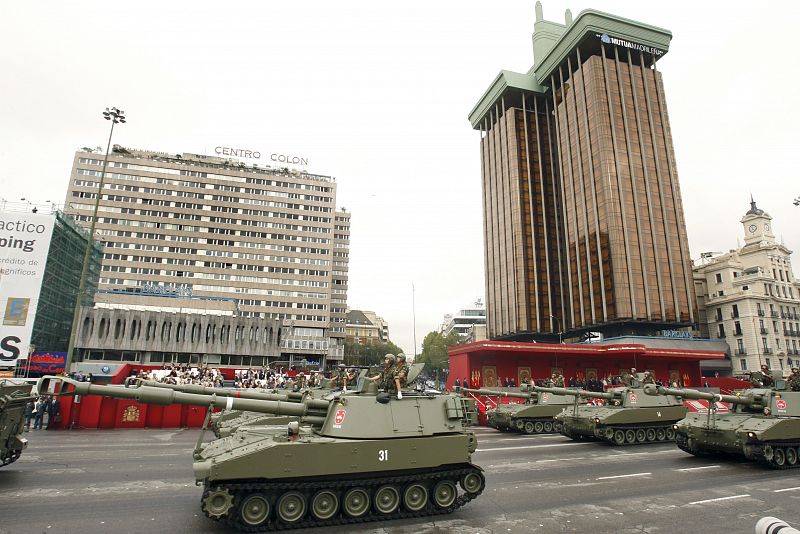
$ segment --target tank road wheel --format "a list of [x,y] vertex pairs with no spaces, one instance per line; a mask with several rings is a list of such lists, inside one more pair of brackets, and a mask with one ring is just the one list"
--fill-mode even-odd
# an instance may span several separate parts
[[346,492],[343,498],[343,509],[346,514],[351,517],[359,517],[363,515],[368,511],[370,503],[369,495],[365,489],[356,487]]
[[433,495],[433,499],[436,505],[441,508],[446,508],[452,505],[455,501],[457,497],[457,487],[451,480],[442,480],[435,485]]
[[534,428],[536,433],[542,433],[544,430],[544,424],[540,421],[538,421],[534,423]]
[[390,514],[398,509],[400,502],[400,496],[398,490],[393,486],[389,485],[385,485],[378,488],[374,495],[374,505],[376,510],[384,514]]
[[524,421],[524,432],[527,434],[534,434],[535,432],[534,423],[530,421],[526,421],[525,423]]
[[339,511],[339,499],[333,491],[327,490],[320,490],[313,496],[311,503],[311,512],[316,519],[325,520],[332,518]]
[[202,502],[204,511],[209,517],[216,518],[225,517],[233,506],[233,498],[227,488],[214,487],[208,491],[203,498]]
[[665,436],[667,441],[671,441],[675,440],[675,437],[676,433],[674,429],[670,427],[669,427],[665,429]]
[[656,440],[659,441],[665,441],[666,439],[666,429],[664,428],[659,428],[655,430],[656,436]]
[[786,453],[786,462],[790,465],[796,465],[798,461],[798,456],[796,447],[787,447],[785,451]]
[[484,480],[482,476],[477,472],[471,472],[466,474],[461,478],[460,483],[461,487],[468,493],[472,494],[476,494],[480,492],[483,488],[484,484]]
[[633,429],[629,429],[625,431],[625,440],[627,444],[635,443],[636,439],[636,433]]
[[424,485],[417,483],[406,486],[403,495],[403,501],[406,509],[413,512],[419,511],[425,508],[428,502],[428,490]]
[[513,423],[517,430],[521,432],[525,431],[526,427],[526,422],[520,419],[514,421],[514,423]]
[[553,428],[555,432],[559,432],[559,433],[563,431],[563,424],[561,421],[557,421],[553,423]]
[[241,519],[246,525],[254,527],[261,525],[268,520],[271,510],[271,506],[266,496],[262,494],[256,493],[247,496],[242,501],[239,510],[239,514]]
[[636,441],[637,443],[641,443],[645,442],[646,438],[646,431],[643,429],[638,429],[634,432],[636,432]]
[[652,428],[648,428],[647,430],[646,428],[646,439],[649,443],[650,442],[656,441],[656,430]]
[[544,428],[543,429],[545,433],[552,433],[554,429],[554,425],[553,423],[548,421],[543,423]]
[[285,523],[289,524],[294,523],[302,519],[306,511],[306,500],[305,496],[298,492],[294,491],[290,491],[282,495],[278,500],[276,504],[277,514],[280,519]]
[[621,430],[615,430],[613,436],[613,442],[617,445],[623,445],[625,442],[625,433]]
[[772,457],[772,463],[777,466],[782,467],[786,464],[786,455],[785,450],[781,447],[774,447]]

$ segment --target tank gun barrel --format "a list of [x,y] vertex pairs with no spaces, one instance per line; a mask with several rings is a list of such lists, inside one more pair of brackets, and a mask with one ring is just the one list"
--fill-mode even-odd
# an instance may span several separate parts
[[612,392],[596,392],[584,390],[577,390],[558,387],[551,387],[533,386],[533,389],[538,392],[545,392],[558,395],[566,395],[578,397],[600,398],[605,399],[615,399],[618,395]]
[[161,388],[187,393],[192,393],[208,395],[214,394],[218,396],[244,398],[262,400],[287,401],[293,400],[298,402],[303,397],[302,393],[288,391],[284,393],[269,392],[257,389],[231,389],[214,387],[210,387],[194,384],[190,384],[176,385],[131,377],[125,380],[126,387],[139,387],[143,386]]
[[461,388],[457,388],[456,391],[461,392],[473,393],[478,395],[493,396],[513,398],[528,399],[536,396],[536,393],[509,392],[487,389]]
[[[131,399],[144,404],[163,405],[177,404],[246,411],[279,415],[297,416],[311,424],[323,424],[330,402],[322,400],[307,399],[302,402],[240,398],[228,396],[222,397],[215,394],[188,393],[167,388],[146,386],[132,387],[99,385],[77,381],[62,377],[46,376],[41,378],[37,384],[37,391],[41,394],[47,394],[53,383],[60,384],[59,395],[96,395],[122,399]],[[66,385],[72,386],[72,391],[66,391]]]
[[700,391],[692,389],[686,389],[670,388],[647,383],[644,387],[645,393],[649,395],[671,395],[688,399],[697,400],[703,400],[717,402],[729,402],[727,403],[750,405],[756,403],[756,399],[752,396],[741,397],[734,395],[726,395]]

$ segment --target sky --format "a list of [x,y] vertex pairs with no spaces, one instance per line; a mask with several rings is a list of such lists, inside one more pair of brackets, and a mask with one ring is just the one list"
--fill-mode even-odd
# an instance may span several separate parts
[[[307,171],[336,177],[339,205],[352,213],[348,306],[374,311],[388,321],[391,339],[409,355],[444,318],[484,296],[484,277],[479,134],[470,127],[467,115],[501,69],[526,72],[533,63],[534,0],[364,2],[206,2],[114,2],[77,0],[73,2],[17,2],[1,8],[0,31],[0,199],[63,203],[74,152],[81,147],[106,146],[109,123],[100,116],[106,106],[124,109],[129,122],[116,128],[113,142],[128,147],[175,153],[211,153],[219,145],[308,158]],[[562,22],[568,6],[575,16],[587,7],[671,30],[674,40],[658,67],[663,74],[692,257],[731,250],[744,235],[739,221],[749,207],[750,194],[773,218],[774,232],[792,250],[800,249],[800,210],[791,200],[800,196],[797,89],[800,78],[791,53],[796,47],[794,21],[800,18],[800,2],[712,2],[680,3],[596,0],[589,2],[543,1],[545,19]]]

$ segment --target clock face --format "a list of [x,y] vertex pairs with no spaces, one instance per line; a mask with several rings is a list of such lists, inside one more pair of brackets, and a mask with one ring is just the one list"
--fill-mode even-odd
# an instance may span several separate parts
[[750,234],[751,233],[755,233],[757,229],[757,227],[755,224],[751,224],[749,227]]

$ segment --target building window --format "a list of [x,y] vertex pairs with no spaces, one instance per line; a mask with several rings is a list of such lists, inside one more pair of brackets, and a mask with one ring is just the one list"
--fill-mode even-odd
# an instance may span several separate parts
[[765,363],[767,367],[767,368],[771,369],[771,363],[770,358],[765,358]]
[[745,359],[740,359],[740,364],[742,372],[747,370],[747,360]]
[[724,324],[719,324],[718,327],[718,337],[721,338],[725,338],[725,333]]
[[734,325],[734,329],[735,335],[740,336],[742,335],[742,331],[741,329],[740,322],[739,321],[735,321]]
[[722,283],[722,277],[721,273],[716,273],[715,278],[716,276],[716,283],[718,284]]
[[716,319],[717,321],[721,321],[723,320],[722,315],[722,310],[721,308],[717,308],[716,311]]
[[739,316],[738,305],[734,304],[733,306],[732,304],[732,318],[738,318]]
[[744,346],[743,339],[739,338],[737,340],[737,352],[740,354],[744,354]]

